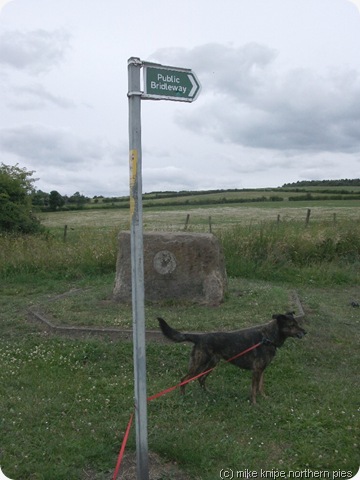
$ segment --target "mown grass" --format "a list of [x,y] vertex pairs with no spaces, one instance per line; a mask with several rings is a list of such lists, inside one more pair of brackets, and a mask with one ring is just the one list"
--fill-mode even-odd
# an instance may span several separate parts
[[[359,222],[338,216],[335,225],[327,211],[326,221],[314,221],[305,229],[303,221],[255,222],[247,219],[232,227],[233,209],[225,222],[215,228],[224,248],[230,282],[226,300],[218,309],[180,304],[146,305],[147,328],[157,328],[156,317],[160,314],[176,327],[186,330],[227,330],[267,321],[272,313],[294,308],[291,293],[295,287],[305,308],[307,336],[302,341],[288,340],[266,372],[265,385],[270,398],[261,400],[255,409],[248,402],[250,374],[221,363],[208,380],[210,393],[204,394],[196,384],[189,385],[184,399],[176,391],[149,404],[149,447],[166,461],[176,462],[190,479],[212,480],[219,477],[220,469],[245,470],[274,469],[282,471],[295,470],[357,471],[359,464],[359,378],[358,374],[360,309],[350,305],[359,302]],[[13,480],[89,480],[88,471],[96,472],[93,478],[103,480],[111,478],[120,445],[133,405],[132,343],[87,339],[66,339],[47,334],[41,326],[27,322],[26,309],[35,305],[53,317],[58,324],[130,327],[132,314],[130,306],[117,306],[110,302],[115,273],[117,227],[104,218],[94,217],[94,226],[87,216],[85,225],[71,213],[73,224],[62,216],[59,224],[54,223],[48,235],[39,237],[0,237],[0,310],[1,332],[0,357],[0,418],[1,422],[0,461],[3,472]],[[175,384],[187,369],[189,346],[151,343],[147,345],[148,395]],[[158,229],[159,212],[153,212],[147,228]],[[62,225],[63,220],[73,227],[64,243]],[[130,452],[135,449],[135,434],[132,430],[128,446]],[[75,295],[54,298],[72,289],[81,289]]]
[[[269,188],[246,190],[224,190],[202,191],[164,192],[156,192],[148,193],[143,195],[143,204],[145,208],[150,207],[159,208],[184,205],[188,206],[203,205],[221,205],[226,203],[271,202],[295,201],[308,200],[332,201],[339,202],[347,199],[351,201],[359,201],[360,186],[306,186],[302,187]],[[125,210],[129,208],[129,197],[119,197],[110,199],[101,199],[97,198],[92,201],[81,206],[82,210],[93,209],[123,209]],[[68,204],[65,208],[73,208],[76,206]]]
[[[245,326],[263,321],[265,309],[274,313],[297,308],[293,296],[292,288],[260,282],[243,281],[238,279],[229,279],[227,298],[220,308],[211,308],[205,309],[193,304],[168,302],[159,304],[145,303],[146,327],[151,330],[158,329],[157,317],[161,315],[168,319],[171,323],[184,329],[193,330],[229,330],[238,328],[239,324]],[[114,274],[108,274],[87,281],[86,288],[73,290],[64,295],[43,298],[36,306],[49,317],[54,325],[69,325],[114,327],[128,329],[132,329],[132,306],[126,304],[118,305],[112,301],[112,291],[114,284]],[[241,320],[238,315],[241,310]]]
[[[256,224],[265,221],[276,222],[279,214],[282,221],[297,221],[304,224],[307,213],[307,209],[311,209],[311,222],[328,221],[333,221],[334,217],[339,220],[348,220],[359,221],[359,213],[360,201],[341,200],[343,201],[321,201],[278,202],[267,202],[232,205],[213,205],[204,207],[191,205],[183,206],[168,206],[143,208],[144,230],[178,230],[184,228],[185,220],[188,214],[190,214],[189,228],[196,230],[207,228],[210,215],[214,230],[220,229],[224,226]],[[78,211],[43,213],[38,214],[43,224],[52,231],[57,230],[61,236],[65,224],[69,226],[68,237],[70,238],[77,229],[85,227],[104,229],[115,228],[119,230],[129,229],[129,213],[127,209],[113,210],[100,210],[86,209]]]
[[51,339],[36,335],[18,340],[14,349],[14,342],[5,342],[1,348],[1,382],[3,411],[2,428],[3,469],[12,479],[71,479],[82,478],[82,471],[97,458],[99,469],[109,469],[113,462],[114,453],[118,446],[119,418],[123,416],[125,411],[131,409],[132,399],[132,391],[131,352],[130,344],[119,348],[98,342]]
[[[358,289],[347,292],[340,288],[323,290],[303,288],[299,293],[309,315],[305,325],[308,335],[302,340],[288,340],[266,373],[266,388],[269,399],[260,399],[256,408],[249,405],[250,374],[221,363],[208,379],[209,393],[204,393],[197,384],[189,384],[185,398],[176,391],[150,403],[148,407],[149,443],[151,451],[157,452],[165,460],[174,461],[192,478],[207,480],[217,479],[221,468],[243,469],[296,470],[357,471],[359,460],[358,350],[359,310],[350,306],[349,301]],[[12,479],[86,479],[85,471],[89,469],[103,475],[97,478],[110,479],[124,431],[133,407],[132,347],[130,343],[82,339],[75,340],[50,337],[36,329],[26,334],[3,341],[0,351],[1,371],[2,468],[4,472]],[[183,345],[151,344],[147,345],[148,391],[150,395],[177,383],[186,370],[190,347]],[[233,322],[252,322],[249,318],[243,319],[239,303],[253,303],[255,291],[257,303],[265,305],[272,286],[253,282],[240,298],[233,289],[231,296]],[[193,311],[178,313],[175,307],[166,307],[166,314],[178,326],[188,317],[193,318]],[[132,429],[127,449],[131,452],[135,447],[135,435]],[[203,327],[210,309],[197,308],[203,312]],[[218,317],[230,317],[220,307],[217,311]]]

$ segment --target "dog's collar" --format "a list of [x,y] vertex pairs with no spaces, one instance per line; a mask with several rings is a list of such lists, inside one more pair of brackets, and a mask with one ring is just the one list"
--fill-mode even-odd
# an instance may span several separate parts
[[268,346],[272,346],[276,348],[279,346],[274,343],[274,342],[269,339],[265,337],[263,337],[262,342],[263,345]]

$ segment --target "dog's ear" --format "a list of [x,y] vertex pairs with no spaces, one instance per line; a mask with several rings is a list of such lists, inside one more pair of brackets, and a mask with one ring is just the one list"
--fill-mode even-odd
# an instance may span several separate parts
[[276,319],[281,315],[279,314],[273,314],[272,317],[272,319]]

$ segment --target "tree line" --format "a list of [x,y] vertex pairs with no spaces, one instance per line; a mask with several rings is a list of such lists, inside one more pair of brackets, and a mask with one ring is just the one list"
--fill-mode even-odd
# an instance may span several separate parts
[[322,186],[320,187],[327,186],[360,186],[360,178],[351,179],[329,180],[323,180],[299,181],[291,183],[287,183],[283,185],[283,188],[292,187],[305,187]]
[[54,190],[49,193],[37,190],[32,193],[32,202],[33,206],[46,210],[55,211],[64,207],[69,206],[69,208],[74,207],[78,209],[83,207],[86,204],[91,202],[91,199],[77,192],[70,196],[65,195],[61,195],[59,192]]

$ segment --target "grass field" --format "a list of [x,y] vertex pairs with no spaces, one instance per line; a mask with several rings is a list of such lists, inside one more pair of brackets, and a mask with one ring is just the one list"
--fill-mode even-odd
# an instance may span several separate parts
[[[157,329],[156,316],[161,315],[174,327],[187,330],[229,330],[268,321],[272,313],[297,308],[292,296],[295,289],[306,313],[304,324],[308,334],[303,340],[289,340],[280,350],[265,375],[265,385],[269,398],[260,400],[256,408],[249,405],[250,374],[221,363],[207,381],[211,393],[203,393],[196,383],[189,385],[183,398],[175,391],[149,404],[149,448],[165,464],[176,465],[183,474],[182,478],[208,480],[219,478],[222,469],[237,471],[265,469],[285,473],[310,471],[349,478],[359,468],[359,343],[360,309],[351,305],[360,302],[359,257],[359,206],[345,202],[304,204],[292,207],[269,204],[184,209],[167,207],[144,210],[144,223],[147,230],[183,230],[186,216],[190,212],[189,230],[208,231],[208,217],[212,217],[212,227],[223,243],[230,279],[226,301],[218,308],[179,304],[146,305],[147,329]],[[112,304],[111,297],[115,274],[117,230],[129,228],[126,210],[85,211],[56,213],[42,215],[50,233],[41,237],[0,237],[0,312],[1,330],[0,361],[0,407],[1,415],[0,464],[3,472],[12,480],[103,480],[112,478],[118,451],[133,405],[132,345],[128,342],[93,338],[67,338],[48,333],[41,325],[27,321],[27,308],[36,306],[58,325],[85,325],[131,328],[131,307]],[[148,391],[150,395],[177,383],[186,370],[190,346],[181,344],[149,343],[147,347]],[[135,434],[132,430],[127,450],[130,455],[135,450]],[[311,208],[310,225],[304,226],[307,208]],[[177,478],[160,471],[156,479]],[[66,243],[62,237],[65,223],[68,227]]]
[[[212,224],[214,229],[220,229],[229,225],[242,225],[257,224],[265,221],[276,222],[280,214],[280,220],[284,222],[294,221],[305,222],[307,210],[311,209],[310,221],[316,222],[323,221],[333,222],[334,218],[338,220],[347,219],[359,221],[360,217],[360,201],[329,201],[325,202],[317,201],[309,202],[305,201],[281,204],[274,202],[262,202],[258,204],[224,205],[205,206],[201,207],[192,206],[151,208],[145,208],[143,214],[144,230],[179,230],[184,228],[187,214],[190,214],[189,230],[208,231],[209,216],[211,216]],[[87,209],[78,211],[46,213],[42,213],[38,215],[46,227],[53,229],[63,229],[65,224],[70,228],[85,227],[129,229],[129,211],[124,209],[98,210]]]
[[[332,201],[342,199],[359,200],[360,186],[316,186],[296,187],[292,187],[268,188],[258,189],[201,191],[191,192],[159,192],[145,193],[143,196],[143,203],[145,207],[154,206],[157,208],[171,205],[176,206],[184,205],[193,206],[198,204],[211,205],[230,203],[244,203],[256,201],[260,199],[263,202],[267,200],[273,202],[286,202],[295,200],[299,200],[304,197],[308,197],[319,200],[324,200],[329,201],[331,196]],[[121,197],[110,199],[94,199],[83,207],[92,209],[105,208],[128,208],[129,197]]]

